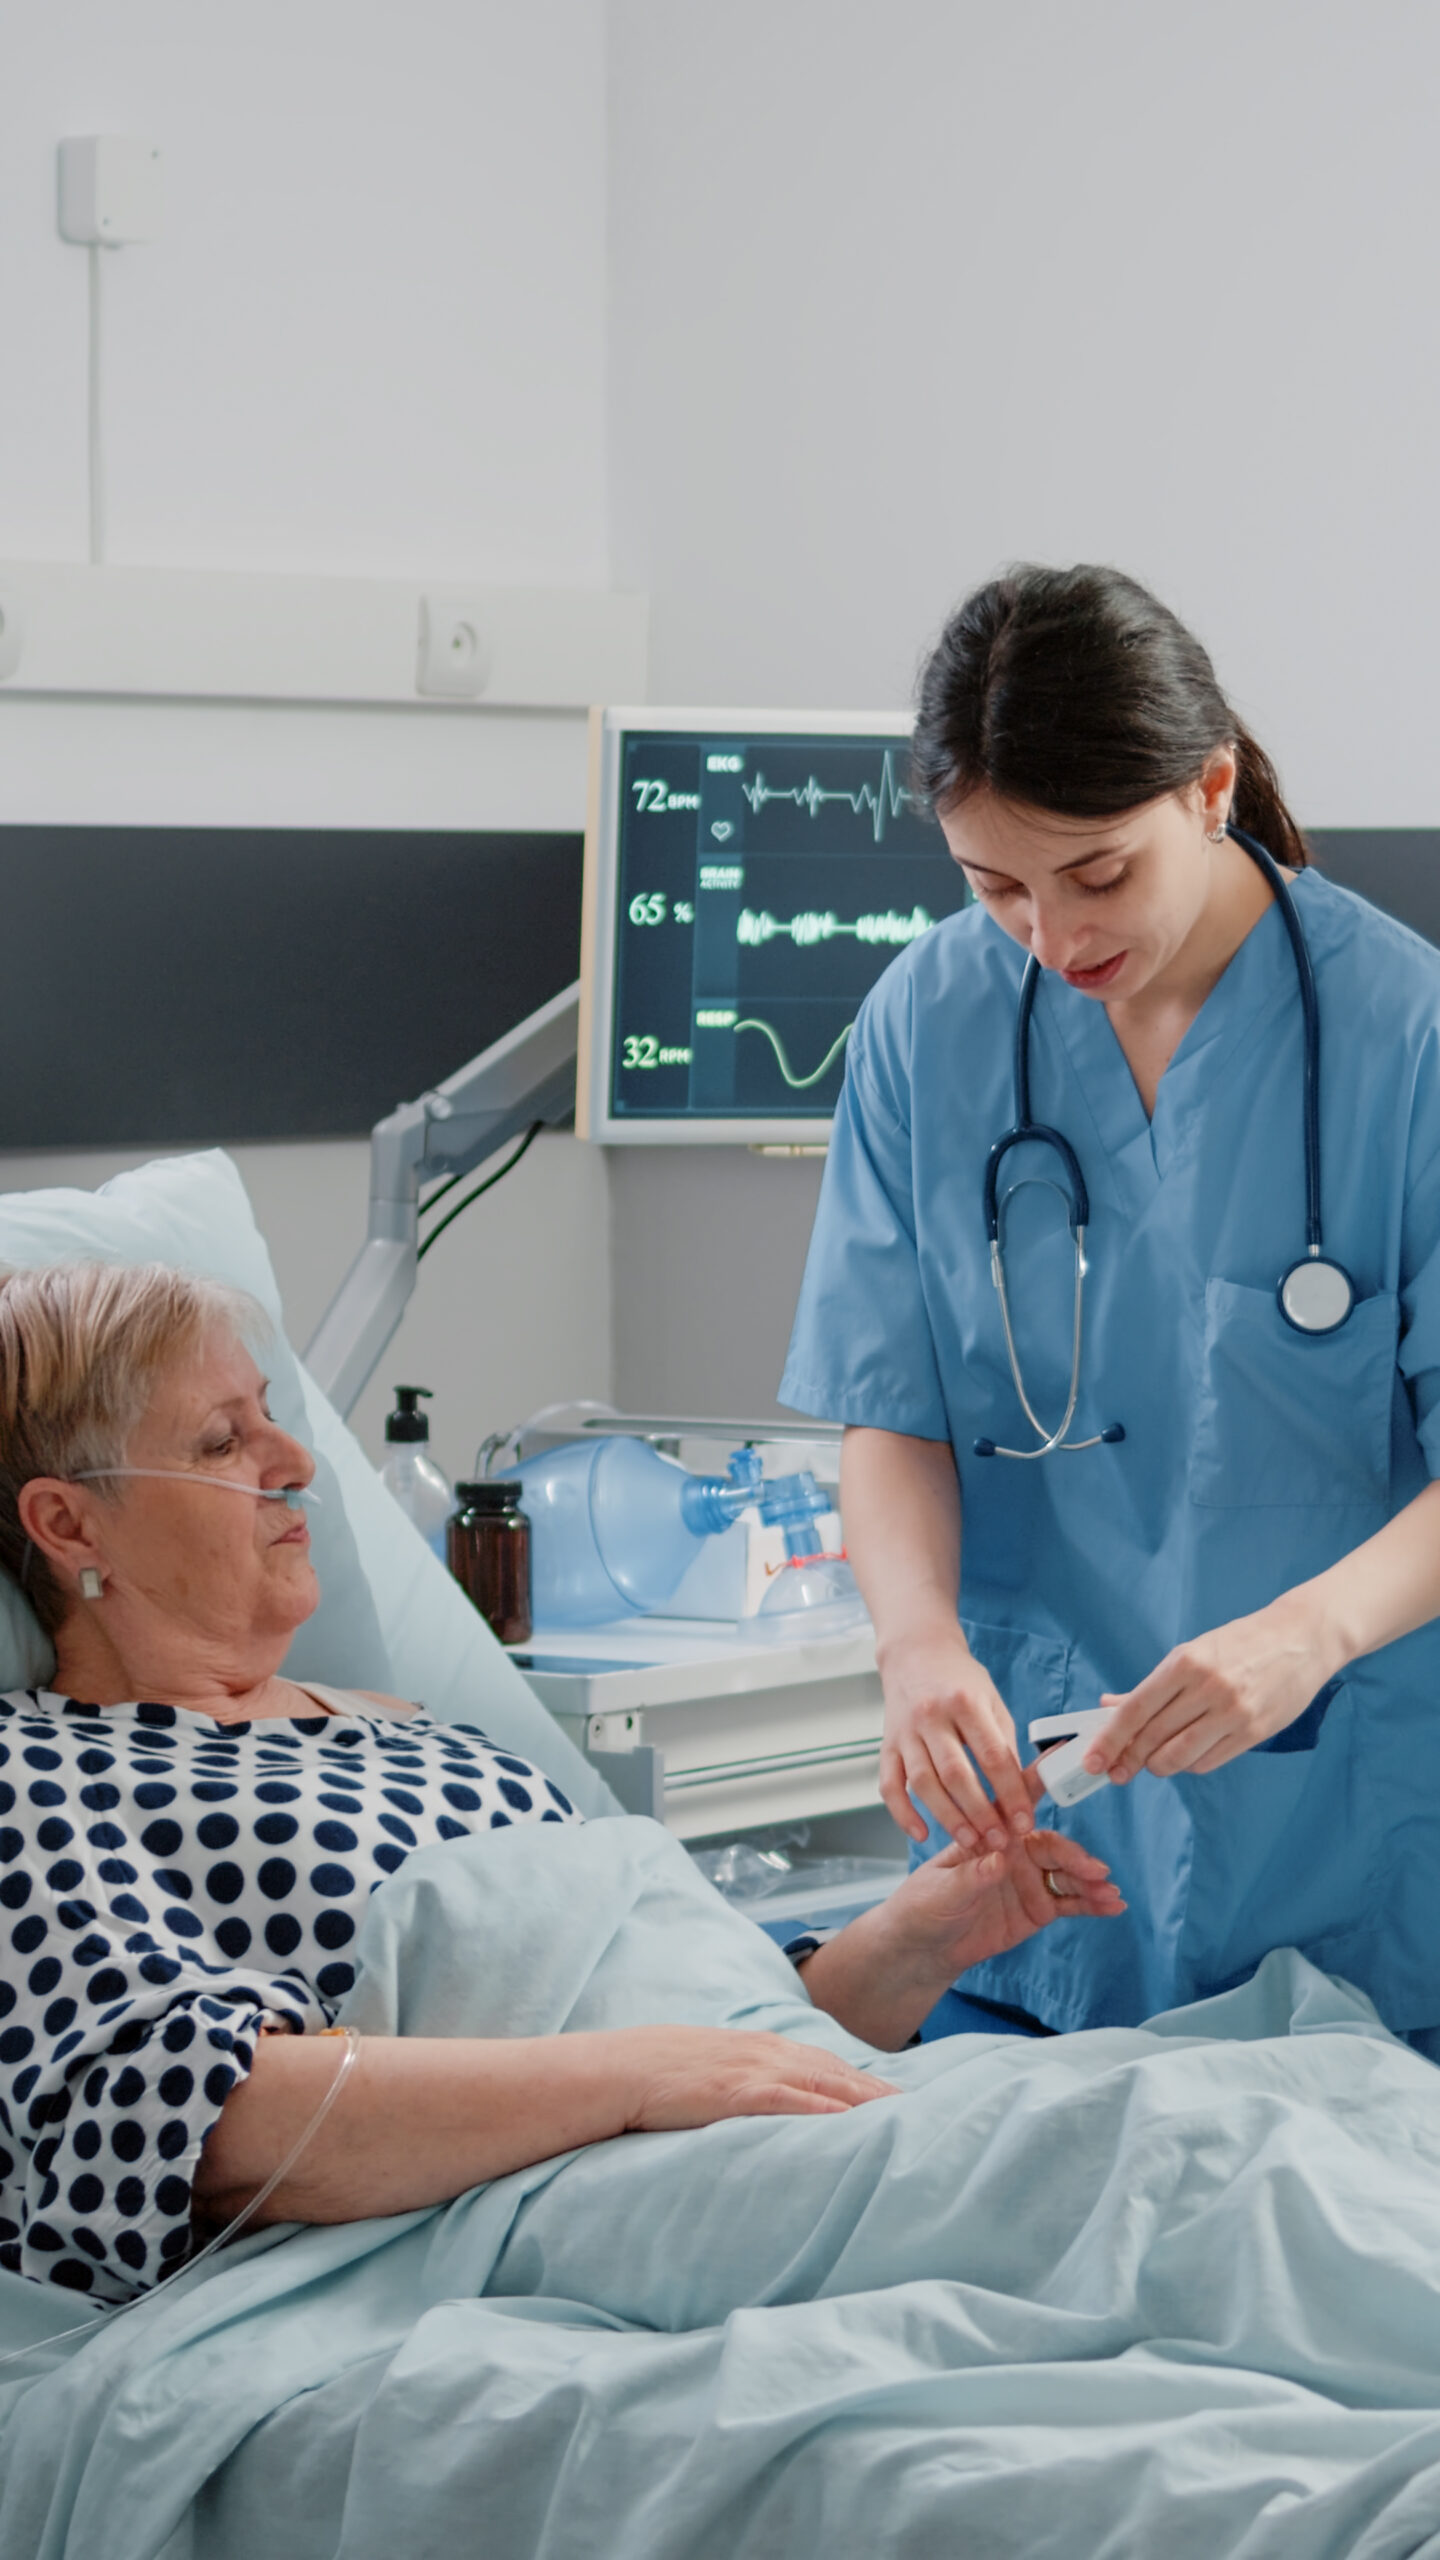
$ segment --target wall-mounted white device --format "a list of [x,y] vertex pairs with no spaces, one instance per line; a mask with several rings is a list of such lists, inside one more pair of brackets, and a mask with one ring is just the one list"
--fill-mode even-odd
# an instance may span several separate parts
[[59,227],[63,238],[77,244],[115,247],[154,240],[161,232],[163,209],[161,156],[157,145],[128,137],[97,135],[66,138],[59,145]]
[[102,325],[101,250],[155,240],[162,223],[161,156],[157,145],[129,137],[95,135],[65,138],[59,145],[59,227],[63,239],[87,248],[88,319],[87,414],[89,501],[89,563],[97,567],[105,560],[106,538],[102,422]]

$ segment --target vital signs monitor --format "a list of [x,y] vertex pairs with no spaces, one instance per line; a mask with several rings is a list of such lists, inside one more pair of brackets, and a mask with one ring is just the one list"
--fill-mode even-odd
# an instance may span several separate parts
[[845,1048],[862,998],[897,953],[966,901],[967,890],[937,825],[908,788],[909,717],[899,715],[606,709],[592,715],[590,807],[585,852],[577,1131],[607,1143],[691,1140],[772,1144],[824,1142],[843,1080]]

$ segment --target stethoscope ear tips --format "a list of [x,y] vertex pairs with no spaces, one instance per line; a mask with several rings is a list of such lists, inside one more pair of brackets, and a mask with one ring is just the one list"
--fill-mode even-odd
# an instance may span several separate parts
[[1125,1427],[1116,1421],[1103,1429],[1099,1436],[1102,1442],[1113,1445],[1124,1441],[1126,1437]]

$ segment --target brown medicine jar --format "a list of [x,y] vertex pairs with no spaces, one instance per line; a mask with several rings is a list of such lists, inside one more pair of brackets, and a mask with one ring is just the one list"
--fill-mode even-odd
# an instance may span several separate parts
[[447,1541],[449,1569],[502,1644],[525,1642],[532,1632],[530,1567],[530,1522],[519,1506],[522,1488],[518,1481],[457,1482],[455,1490],[458,1507],[448,1522]]

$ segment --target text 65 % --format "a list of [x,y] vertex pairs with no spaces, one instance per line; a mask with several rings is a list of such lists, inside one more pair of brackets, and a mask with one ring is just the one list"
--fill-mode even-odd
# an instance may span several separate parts
[[[658,926],[664,923],[671,911],[666,895],[662,892],[638,893],[629,901],[628,914],[630,923],[636,927]],[[674,921],[681,924],[694,924],[695,914],[693,903],[676,899],[673,908]]]

